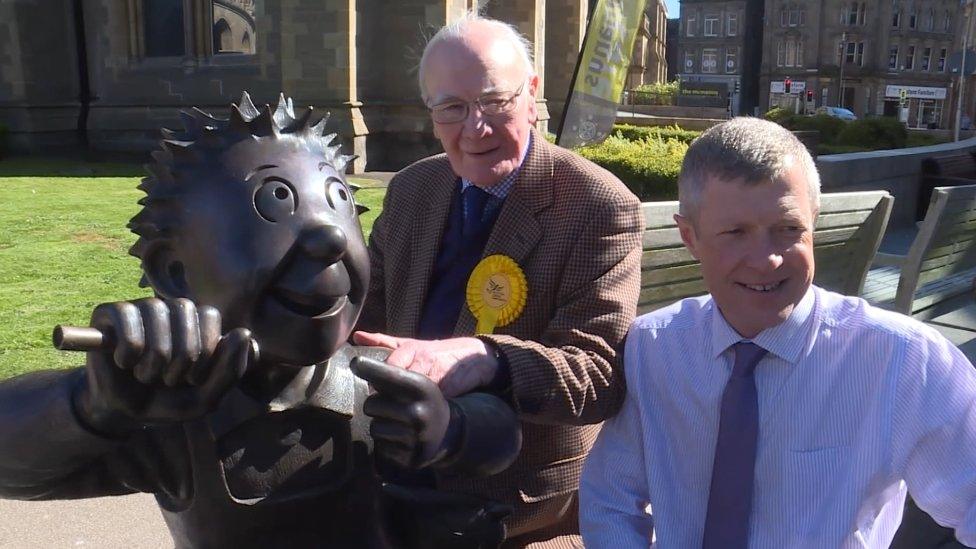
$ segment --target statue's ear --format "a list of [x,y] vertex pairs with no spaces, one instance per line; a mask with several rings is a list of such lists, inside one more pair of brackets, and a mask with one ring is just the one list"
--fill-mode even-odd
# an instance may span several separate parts
[[142,263],[145,279],[159,297],[166,299],[190,298],[183,262],[175,254],[171,246],[161,242],[151,247],[144,255]]

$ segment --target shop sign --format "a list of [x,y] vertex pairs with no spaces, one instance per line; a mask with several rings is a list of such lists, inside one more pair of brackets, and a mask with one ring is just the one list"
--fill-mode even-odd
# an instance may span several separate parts
[[946,99],[947,93],[946,88],[888,85],[885,93],[886,97],[902,99],[908,98],[925,99],[942,100]]
[[[797,81],[795,80],[791,82],[790,94],[800,94],[804,92],[806,88],[806,81]],[[784,81],[770,81],[770,93],[782,94],[785,93],[785,86]]]

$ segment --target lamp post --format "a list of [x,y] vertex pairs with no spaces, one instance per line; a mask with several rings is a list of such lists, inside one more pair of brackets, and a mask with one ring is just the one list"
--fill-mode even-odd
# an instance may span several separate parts
[[957,98],[957,107],[955,115],[954,128],[954,141],[959,141],[960,137],[960,132],[961,118],[963,107],[963,97],[965,93],[965,85],[966,67],[968,44],[969,35],[972,28],[972,22],[974,7],[973,0],[969,0],[969,12],[966,26],[963,32],[963,45],[959,75]]
[[843,77],[844,67],[846,63],[846,52],[847,34],[845,31],[842,35],[840,58],[840,71],[838,85],[838,95],[839,107],[844,108],[843,87]]

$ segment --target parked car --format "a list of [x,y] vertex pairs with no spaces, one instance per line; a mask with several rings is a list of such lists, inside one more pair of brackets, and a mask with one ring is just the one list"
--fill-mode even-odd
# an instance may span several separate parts
[[853,112],[845,108],[829,106],[822,106],[816,109],[816,114],[824,114],[844,120],[848,120],[850,121],[857,120],[857,118]]

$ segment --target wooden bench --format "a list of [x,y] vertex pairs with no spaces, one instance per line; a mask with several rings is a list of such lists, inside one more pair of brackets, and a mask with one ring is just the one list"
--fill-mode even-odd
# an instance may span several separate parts
[[976,185],[938,187],[934,189],[925,218],[906,255],[877,253],[874,263],[879,268],[871,269],[862,296],[870,302],[909,315],[915,314],[958,295],[971,291],[976,271]]
[[[815,226],[814,236],[816,269],[814,282],[822,287],[849,295],[859,295],[864,282],[866,274],[887,225],[894,198],[885,191],[821,194],[821,210]],[[685,298],[706,293],[699,264],[684,247],[672,215],[678,212],[678,201],[646,203],[642,205],[646,224],[643,240],[641,291],[638,303],[639,315]]]
[[976,184],[976,157],[973,153],[966,152],[942,157],[931,157],[923,160],[921,166],[921,182],[919,188],[916,213],[916,220],[920,221],[924,218],[931,199],[932,190],[936,187],[966,185]]

